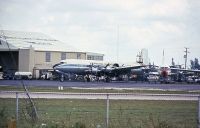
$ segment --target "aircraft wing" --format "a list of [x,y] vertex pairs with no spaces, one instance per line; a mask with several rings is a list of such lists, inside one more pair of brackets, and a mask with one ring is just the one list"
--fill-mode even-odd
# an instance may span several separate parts
[[200,70],[196,70],[186,69],[172,68],[170,69],[173,70],[180,71],[187,72],[200,73]]
[[145,66],[133,66],[131,67],[118,67],[111,69],[109,73],[111,74],[120,75],[126,74],[130,73],[132,69],[137,69]]

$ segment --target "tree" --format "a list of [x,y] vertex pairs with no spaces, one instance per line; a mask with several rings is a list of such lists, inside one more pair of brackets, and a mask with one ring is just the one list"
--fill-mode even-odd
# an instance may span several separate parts
[[198,59],[198,58],[193,59],[195,60],[190,60],[191,65],[191,69],[196,69],[200,70],[200,65]]
[[200,67],[199,62],[197,58],[195,58],[194,63],[194,68],[196,69],[200,69]]
[[190,60],[191,65],[191,69],[195,69],[194,61],[192,60]]

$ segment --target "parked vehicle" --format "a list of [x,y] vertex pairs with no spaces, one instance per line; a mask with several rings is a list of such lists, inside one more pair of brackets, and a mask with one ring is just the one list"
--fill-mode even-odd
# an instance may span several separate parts
[[4,73],[3,71],[3,77],[2,75],[3,79],[8,80],[12,80],[14,77],[14,73],[9,71],[5,71]]
[[200,85],[200,78],[196,78],[195,81],[195,83],[199,83]]
[[0,80],[3,79],[3,72],[0,72]]
[[44,72],[46,73],[42,74],[40,78],[44,80],[52,80],[53,79],[53,75],[52,72]]
[[30,79],[28,80],[32,79],[32,73],[30,72],[15,72],[14,77],[14,79]]
[[159,81],[159,74],[156,72],[150,72],[148,77],[147,78],[148,82],[150,83],[151,82],[155,82],[155,83]]

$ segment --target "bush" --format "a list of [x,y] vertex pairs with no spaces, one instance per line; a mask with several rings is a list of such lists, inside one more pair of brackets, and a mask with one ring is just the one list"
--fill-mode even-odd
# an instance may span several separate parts
[[170,123],[166,121],[162,121],[158,118],[157,117],[157,121],[155,121],[153,116],[151,113],[149,116],[150,125],[149,123],[150,127],[155,128],[177,128],[171,124]]
[[85,124],[78,122],[77,123],[76,121],[75,126],[74,128],[86,128]]
[[6,111],[6,107],[3,107],[0,111],[0,127],[3,127],[1,128],[6,127],[7,127],[8,117],[8,115]]

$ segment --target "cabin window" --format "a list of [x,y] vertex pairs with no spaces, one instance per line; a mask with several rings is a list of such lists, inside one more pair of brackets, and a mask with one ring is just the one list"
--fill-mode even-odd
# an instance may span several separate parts
[[1,39],[0,41],[0,45],[2,45]]
[[63,52],[61,54],[61,60],[66,60],[66,54],[67,53]]
[[51,52],[46,52],[46,62],[51,62]]

